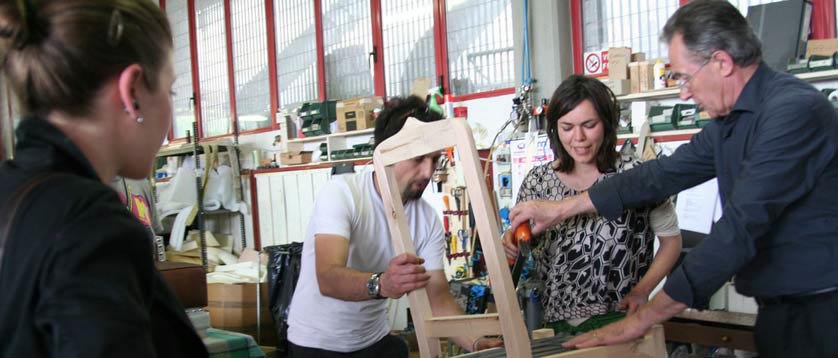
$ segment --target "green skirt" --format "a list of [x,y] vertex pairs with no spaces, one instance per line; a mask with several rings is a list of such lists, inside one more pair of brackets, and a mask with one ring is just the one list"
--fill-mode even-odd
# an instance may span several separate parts
[[597,329],[622,319],[626,316],[625,312],[612,312],[594,316],[583,322],[577,326],[574,326],[563,320],[554,322],[546,323],[544,327],[553,329],[556,335],[564,334],[565,335],[576,335]]

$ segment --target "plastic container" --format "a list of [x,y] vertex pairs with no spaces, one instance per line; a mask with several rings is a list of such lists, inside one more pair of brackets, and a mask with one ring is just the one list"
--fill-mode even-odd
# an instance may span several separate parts
[[662,89],[666,88],[665,65],[660,58],[658,59],[653,67],[654,81],[654,89]]

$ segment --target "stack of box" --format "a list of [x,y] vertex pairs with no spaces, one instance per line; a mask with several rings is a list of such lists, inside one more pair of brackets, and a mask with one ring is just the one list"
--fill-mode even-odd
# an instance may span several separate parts
[[654,75],[653,73],[654,63],[646,60],[644,53],[631,54],[631,62],[628,66],[629,70],[630,86],[630,93],[638,93],[653,90],[654,88]]
[[286,165],[305,164],[310,163],[312,158],[312,151],[305,151],[302,143],[293,142],[289,142],[284,145],[284,150],[279,155],[279,161],[282,165]]
[[838,67],[838,39],[832,38],[828,39],[809,40],[807,43],[805,56],[807,60],[790,63],[787,67],[788,72],[793,73],[801,73],[813,71],[819,71],[830,70]]
[[672,114],[672,122],[677,129],[681,129],[698,128],[698,122],[699,118],[698,113],[698,106],[694,104],[675,104]]
[[[213,328],[244,333],[256,337],[257,318],[256,289],[255,283],[242,283],[238,284],[208,284],[208,308],[210,321]],[[270,345],[276,342],[276,333],[269,309],[268,288],[266,283],[261,283],[261,332],[262,344]]]
[[652,132],[665,131],[677,129],[672,119],[673,107],[669,106],[651,106],[649,113],[649,121],[650,127]]
[[306,136],[316,136],[331,133],[330,124],[335,121],[335,115],[336,101],[325,101],[323,102],[315,102],[303,104],[298,111],[298,116],[302,122],[302,133]]
[[341,101],[336,104],[336,111],[338,123],[338,132],[345,132],[373,128],[375,120],[374,109],[383,107],[383,101],[381,97],[363,97]]
[[628,66],[631,61],[631,49],[626,47],[621,47],[619,48],[609,48],[608,53],[608,81],[605,82],[617,96],[628,94],[630,91],[630,75]]

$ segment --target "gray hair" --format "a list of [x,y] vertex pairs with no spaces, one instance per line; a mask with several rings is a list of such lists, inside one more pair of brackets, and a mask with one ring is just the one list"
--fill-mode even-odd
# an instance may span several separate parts
[[694,0],[681,7],[668,19],[660,38],[662,42],[670,43],[675,34],[680,34],[686,47],[692,54],[695,59],[703,61],[711,58],[713,52],[720,50],[729,53],[735,64],[739,66],[746,66],[761,62],[762,57],[761,44],[745,18],[728,0]]

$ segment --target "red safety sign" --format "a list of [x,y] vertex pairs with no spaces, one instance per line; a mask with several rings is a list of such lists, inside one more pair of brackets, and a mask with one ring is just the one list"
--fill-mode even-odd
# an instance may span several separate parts
[[600,57],[598,53],[589,53],[585,59],[585,69],[587,73],[595,73],[600,71],[601,63]]
[[608,74],[608,50],[603,50],[599,51],[588,52],[584,53],[584,73],[587,75],[600,76]]

